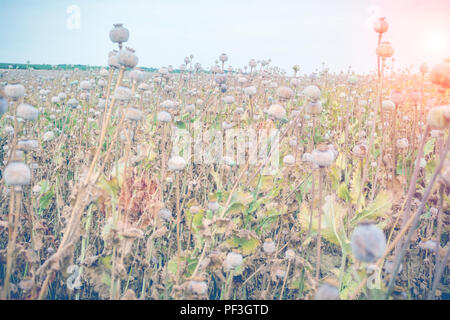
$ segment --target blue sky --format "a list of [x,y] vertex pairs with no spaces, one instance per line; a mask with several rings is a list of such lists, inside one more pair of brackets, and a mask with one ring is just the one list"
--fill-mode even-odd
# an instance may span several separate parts
[[[301,73],[309,73],[320,67],[322,62],[333,71],[347,70],[349,65],[358,72],[368,72],[376,67],[375,52],[377,37],[371,26],[371,20],[378,15],[386,16],[391,27],[384,39],[391,41],[395,50],[396,66],[405,67],[413,64],[417,66],[424,62],[434,64],[450,54],[450,1],[446,0],[341,0],[298,1],[290,0],[228,0],[224,1],[208,0],[168,0],[162,1],[146,0],[1,0],[0,5],[0,39],[2,46],[0,53],[0,62],[23,63],[29,60],[33,63],[76,63],[96,65],[106,65],[108,51],[116,47],[110,42],[108,34],[114,23],[122,22],[130,31],[130,40],[126,45],[135,49],[139,59],[139,66],[158,67],[171,64],[177,68],[183,61],[184,57],[192,53],[195,60],[206,66],[212,65],[222,51],[229,55],[228,63],[234,67],[241,67],[251,59],[272,59],[272,63],[285,69],[291,74],[293,64],[300,64]],[[80,10],[80,29],[70,30],[67,26],[68,15],[67,8],[75,4]]]

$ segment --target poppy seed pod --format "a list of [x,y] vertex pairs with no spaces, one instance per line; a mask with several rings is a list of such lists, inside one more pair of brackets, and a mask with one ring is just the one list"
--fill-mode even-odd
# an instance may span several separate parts
[[186,166],[186,162],[184,158],[179,156],[174,156],[170,158],[168,162],[168,167],[170,171],[179,171],[183,170]]
[[24,96],[25,92],[25,89],[23,85],[18,83],[12,83],[7,85],[6,86],[4,90],[4,91],[7,97],[15,101]]
[[446,60],[445,62],[437,64],[438,65],[433,66],[433,67],[430,72],[430,78],[431,82],[437,85],[439,85],[445,88],[450,88],[450,61]]
[[107,70],[104,68],[102,68],[99,73],[101,77],[107,77],[109,74],[108,70]]
[[226,74],[222,73],[219,73],[215,75],[215,82],[220,85],[223,84],[225,84],[227,79]]
[[295,157],[293,155],[290,154],[286,155],[283,159],[283,163],[289,166],[294,165],[295,163]]
[[223,98],[224,103],[229,105],[234,103],[235,102],[235,98],[232,96],[226,96],[225,98],[224,96],[224,100]]
[[431,129],[436,130],[442,130],[450,126],[450,105],[445,105],[447,106],[440,106],[431,108],[428,113],[427,122]]
[[37,119],[39,114],[39,110],[36,108],[28,104],[24,103],[23,103],[18,106],[16,111],[17,117],[19,117],[25,120],[33,121]]
[[376,261],[383,256],[386,248],[386,239],[385,235],[382,230],[378,227],[372,222],[362,222],[355,228],[352,234],[351,239],[351,245],[353,254],[358,260],[371,263]]
[[130,68],[134,68],[138,63],[138,58],[134,53],[136,52],[132,49],[127,47],[124,49],[120,50],[118,54],[117,55],[119,64],[125,67]]
[[282,105],[278,104],[272,104],[267,111],[267,114],[272,118],[278,120],[285,119],[286,117],[286,111],[284,107]]
[[277,88],[277,94],[279,98],[283,100],[287,100],[292,98],[294,94],[294,92],[291,88],[284,86]]
[[312,160],[312,162],[316,164],[320,167],[327,167],[331,165],[334,161],[336,157],[336,154],[334,150],[328,145],[322,144],[317,147],[317,149],[313,150],[311,154]]
[[213,212],[217,212],[219,210],[220,206],[220,204],[216,201],[210,201],[209,203],[208,201],[207,208]]
[[0,117],[8,111],[8,103],[7,99],[3,98],[5,97],[0,96]]
[[356,157],[360,158],[364,158],[367,156],[368,150],[367,146],[365,144],[361,143],[356,145],[355,145],[353,149],[352,150],[352,154]]
[[87,80],[83,80],[85,81],[81,81],[79,86],[81,90],[83,90],[87,91],[91,89],[91,82]]
[[242,265],[243,261],[243,258],[241,254],[233,252],[229,252],[226,257],[224,264],[225,269],[234,269]]
[[132,93],[130,89],[126,87],[120,86],[114,92],[114,97],[119,101],[127,101],[131,99],[132,97]]
[[158,214],[161,219],[166,221],[170,221],[172,217],[172,213],[169,209],[165,208],[161,208],[158,213]]
[[250,86],[245,88],[244,89],[244,94],[251,97],[252,96],[254,96],[256,94],[257,90],[255,86]]
[[129,31],[124,26],[123,28],[123,24],[113,24],[114,28],[110,30],[110,31],[109,35],[112,42],[115,43],[119,43],[120,46],[123,43],[128,41],[129,37]]
[[191,113],[195,111],[195,105],[193,104],[189,104],[185,106],[185,110],[186,112],[190,112]]
[[385,100],[382,102],[382,106],[383,110],[390,112],[388,111],[394,111],[395,107],[395,103],[390,100]]
[[223,53],[219,56],[219,60],[222,62],[226,62],[228,59],[228,58],[227,54]]
[[356,85],[358,81],[358,79],[356,75],[351,75],[348,79],[348,83],[351,85]]
[[143,82],[138,86],[138,89],[142,91],[146,91],[150,89],[150,86],[147,84]]
[[51,98],[51,102],[54,104],[58,104],[60,101],[59,97],[58,96],[54,96]]
[[187,289],[194,294],[202,296],[202,295],[206,295],[208,291],[208,286],[206,282],[204,281],[193,280],[189,281],[187,285]]
[[31,171],[29,167],[25,163],[21,162],[10,162],[7,166],[4,171],[4,180],[7,186],[19,186],[28,185],[31,180]]
[[406,138],[402,138],[397,140],[396,145],[398,149],[404,149],[408,148],[408,139]]
[[426,63],[422,63],[420,67],[420,71],[423,75],[424,74],[428,73],[429,69],[428,65]]
[[17,150],[27,151],[31,151],[36,150],[39,148],[39,144],[37,140],[31,139],[33,140],[22,140],[18,141],[17,146]]
[[393,90],[391,94],[390,99],[395,105],[399,105],[404,102],[405,98],[405,95],[403,91],[397,90]]
[[271,239],[269,238],[265,240],[263,244],[263,249],[264,253],[269,254],[271,254],[275,252],[276,250],[276,245],[274,241]]
[[251,68],[252,68],[256,67],[257,63],[255,59],[251,59],[248,64]]
[[291,260],[295,259],[295,257],[296,255],[294,250],[290,249],[289,249],[288,250],[287,249],[285,253],[285,257],[287,260]]
[[134,121],[140,121],[142,118],[142,111],[138,109],[131,107],[130,107],[125,110],[125,117],[127,120]]
[[374,22],[374,28],[375,32],[380,33],[380,34],[385,33],[388,29],[389,26],[387,20],[386,22],[385,17],[380,17],[379,19]]
[[170,113],[169,113],[165,111],[161,111],[159,112],[158,112],[157,116],[157,120],[161,122],[170,122],[172,117],[171,117]]
[[384,58],[390,58],[394,54],[394,50],[391,45],[390,42],[384,41],[382,42],[381,42],[379,46],[377,46],[376,50],[376,54],[381,57]]
[[142,71],[138,69],[133,69],[129,74],[130,79],[135,82],[138,83],[142,82],[144,79],[145,74]]
[[118,58],[118,51],[116,50],[114,50],[110,52],[108,56],[108,66],[112,68],[120,68],[120,66]]
[[43,140],[47,142],[53,140],[55,136],[53,131],[49,131],[45,132],[43,136]]
[[305,105],[305,112],[312,115],[316,115],[321,113],[323,109],[322,105],[320,101],[311,101]]
[[315,295],[314,300],[338,300],[340,299],[339,294],[339,288],[338,290],[339,285],[338,283],[330,279],[326,279],[323,284],[320,286]]
[[320,89],[317,86],[313,85],[309,85],[311,86],[307,86],[303,91],[303,95],[305,95],[308,99],[312,101],[316,101],[320,99],[321,93]]

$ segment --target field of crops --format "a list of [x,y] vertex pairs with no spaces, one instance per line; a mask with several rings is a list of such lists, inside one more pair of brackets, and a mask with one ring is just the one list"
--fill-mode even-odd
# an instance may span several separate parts
[[422,64],[419,70],[386,70],[394,53],[391,44],[382,38],[389,28],[385,19],[378,19],[374,28],[379,37],[377,52],[368,52],[379,65],[376,73],[363,75],[350,72],[331,73],[325,67],[309,75],[301,75],[296,64],[287,74],[267,60],[250,59],[241,69],[229,66],[234,56],[221,53],[208,71],[190,54],[176,67],[161,67],[153,72],[139,68],[139,53],[126,46],[131,30],[120,24],[114,25],[109,34],[114,50],[106,54],[104,68],[51,67],[46,69],[8,67],[0,71],[0,293],[1,299],[244,299],[297,300],[449,299],[448,243],[450,220],[450,134],[450,59],[435,65]]

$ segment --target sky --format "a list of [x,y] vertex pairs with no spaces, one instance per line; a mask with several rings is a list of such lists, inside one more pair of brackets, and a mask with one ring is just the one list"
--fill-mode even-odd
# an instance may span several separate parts
[[377,35],[373,29],[373,21],[380,16],[385,16],[390,26],[383,39],[391,42],[394,48],[395,68],[405,68],[414,64],[416,70],[423,61],[433,65],[450,56],[450,0],[319,0],[313,1],[285,0],[66,0],[0,0],[0,62],[13,63],[24,63],[28,60],[32,63],[106,65],[108,52],[118,47],[109,40],[109,31],[114,23],[123,23],[130,32],[130,38],[126,45],[135,49],[139,59],[138,66],[153,67],[172,65],[177,68],[186,56],[194,54],[194,62],[199,62],[205,67],[211,66],[221,53],[227,53],[229,57],[228,65],[241,68],[251,59],[271,59],[272,63],[292,74],[292,65],[299,64],[301,73],[308,74],[322,67],[322,62],[332,72],[347,71],[350,65],[355,72],[365,73],[375,70]]

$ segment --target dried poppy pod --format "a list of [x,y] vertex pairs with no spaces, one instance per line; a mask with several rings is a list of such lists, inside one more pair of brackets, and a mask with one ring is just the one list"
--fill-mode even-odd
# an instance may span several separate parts
[[170,122],[172,118],[170,114],[171,113],[169,113],[165,111],[159,111],[157,115],[157,120],[161,122],[166,122],[164,123]]
[[340,300],[339,291],[339,283],[336,281],[332,279],[325,279],[322,284],[317,291],[315,295],[314,300]]
[[283,162],[284,164],[288,166],[291,166],[295,164],[295,157],[293,155],[289,154],[285,156],[284,155]]
[[108,70],[107,70],[104,68],[102,68],[99,73],[100,76],[103,77],[107,77],[109,74]]
[[427,63],[422,63],[420,67],[420,72],[423,74],[425,74],[429,72],[429,67]]
[[145,76],[144,72],[143,72],[139,69],[135,68],[137,69],[133,69],[129,74],[130,80],[132,80],[134,82],[139,83],[143,81]]
[[225,73],[219,73],[215,75],[214,79],[217,84],[222,85],[220,84],[225,84],[227,79],[227,77]]
[[393,56],[394,50],[391,45],[390,42],[384,41],[383,42],[382,41],[378,47],[377,45],[376,52],[377,56],[384,58],[389,58]]
[[271,254],[275,252],[276,250],[276,245],[274,241],[270,238],[266,238],[263,244],[263,249],[264,253],[269,254]]
[[282,86],[277,89],[277,94],[281,101],[282,100],[288,100],[292,98],[294,94],[294,91],[290,88],[286,86]]
[[395,110],[395,103],[390,100],[383,100],[382,105],[383,110],[389,112],[391,112]]
[[24,96],[25,92],[25,89],[23,85],[17,82],[13,82],[5,86],[5,88],[4,91],[7,97],[14,101],[18,100],[19,99]]
[[244,91],[243,89],[244,94],[250,97],[254,96],[256,94],[257,90],[255,86],[249,86],[245,88],[244,87]]
[[108,66],[112,68],[116,68],[116,69],[120,68],[120,66],[118,58],[118,51],[116,50],[112,50],[114,51],[109,52],[108,57]]
[[351,85],[356,85],[358,81],[358,80],[357,76],[353,74],[354,75],[351,75],[348,79],[348,83]]
[[308,85],[303,91],[303,95],[304,95],[311,101],[317,101],[319,100],[321,96],[321,92],[319,88],[317,86],[313,85]]
[[375,225],[374,221],[364,221],[359,224],[354,230],[351,237],[351,245],[353,254],[358,260],[371,263],[376,261],[383,256],[386,248],[386,239],[385,235],[381,229]]
[[333,145],[321,144],[316,148],[316,149],[312,151],[311,155],[312,159],[311,163],[312,162],[316,164],[320,167],[328,167],[333,164],[335,160],[337,155],[336,152],[332,146]]
[[404,149],[408,148],[409,145],[408,140],[407,138],[402,138],[397,140],[396,145],[398,149]]
[[76,108],[79,106],[79,102],[76,99],[72,98],[68,100],[67,105],[72,108]]
[[115,99],[119,101],[129,101],[132,97],[132,93],[130,89],[126,87],[121,86],[116,89],[115,88],[114,95]]
[[352,150],[352,153],[355,157],[360,158],[364,158],[366,157],[368,153],[368,149],[366,145],[367,144],[362,143],[358,143],[360,144],[355,145]]
[[256,67],[257,63],[255,59],[251,59],[248,64],[251,68],[252,68]]
[[39,114],[39,110],[36,108],[28,104],[24,103],[21,103],[17,108],[16,113],[17,117],[24,119],[24,120],[33,121],[37,119]]
[[386,22],[385,17],[380,17],[379,19],[374,22],[374,31],[380,34],[387,32],[389,26],[387,20]]
[[28,151],[33,151],[38,149],[39,147],[39,143],[37,140],[33,139],[30,140],[26,139],[22,139],[24,140],[19,140],[17,144],[17,150]]
[[431,108],[428,113],[427,122],[431,129],[436,130],[442,130],[449,127],[450,125],[450,105],[445,105],[447,106],[440,106]]
[[242,255],[236,252],[229,252],[227,255],[223,265],[226,270],[234,269],[242,265],[243,261],[243,259]]
[[123,24],[113,24],[114,28],[110,30],[109,34],[110,38],[113,43],[118,43],[120,48],[122,47],[122,43],[127,42],[129,38],[129,30],[124,27],[123,28]]
[[194,279],[196,280],[192,280],[188,281],[187,286],[187,290],[192,293],[197,295],[202,296],[206,295],[208,291],[208,286],[206,281],[198,279]]
[[172,219],[172,213],[169,209],[165,208],[161,208],[158,213],[158,215],[162,220],[169,221]]
[[390,100],[396,105],[399,105],[403,103],[405,99],[405,94],[403,91],[396,89],[391,92]]
[[187,163],[186,162],[184,158],[179,156],[172,156],[169,160],[167,164],[170,171],[181,171],[185,168]]
[[131,48],[126,47],[125,49],[120,50],[118,54],[117,55],[119,64],[127,68],[135,68],[138,63],[138,57],[134,54],[135,52],[136,51]]
[[6,185],[11,186],[22,186],[30,184],[31,178],[31,171],[29,167],[25,163],[17,161],[11,161],[6,167],[4,171],[3,177]]
[[450,59],[446,59],[443,63],[436,64],[431,70],[430,74],[430,78],[431,82],[437,85],[439,85],[445,88],[450,88]]
[[52,131],[48,131],[44,133],[43,138],[42,136],[43,141],[48,142],[53,140],[55,136],[54,132]]
[[225,62],[229,59],[228,58],[227,54],[223,53],[219,56],[219,60],[224,63]]
[[235,102],[235,98],[232,96],[225,96],[223,99],[224,103],[229,105],[234,103]]
[[138,86],[138,90],[142,91],[146,91],[150,89],[150,86],[147,84],[143,82]]
[[310,101],[306,104],[305,108],[305,112],[310,115],[316,115],[321,113],[323,109],[322,104],[320,101]]
[[278,104],[272,104],[267,111],[267,113],[269,116],[270,117],[277,120],[285,119],[286,117],[286,111],[284,107],[282,105]]
[[142,118],[142,111],[136,108],[130,107],[125,110],[125,119],[129,120],[130,121],[140,121]]

